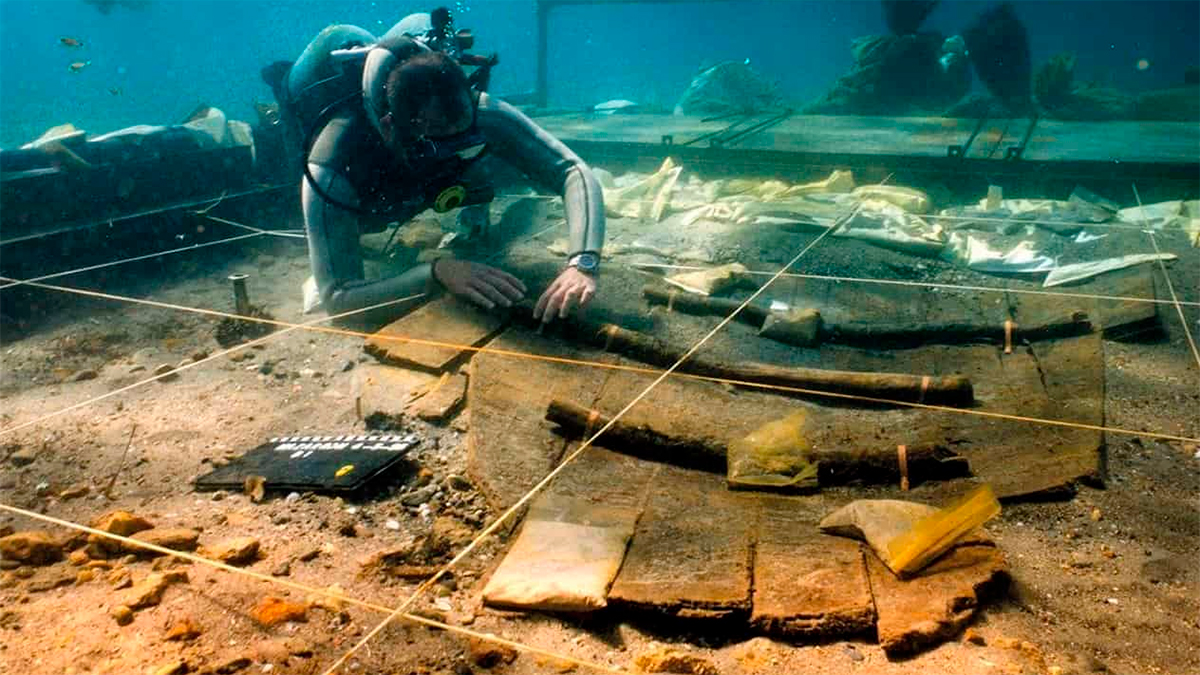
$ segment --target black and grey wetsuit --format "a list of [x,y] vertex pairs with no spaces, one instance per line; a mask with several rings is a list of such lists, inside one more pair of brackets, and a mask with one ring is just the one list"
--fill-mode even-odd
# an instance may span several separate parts
[[[319,133],[307,158],[311,174],[323,191],[339,203],[376,213],[386,220],[405,222],[431,206],[426,175],[417,175],[394,158],[360,107],[333,117]],[[585,251],[599,252],[603,246],[605,223],[602,190],[592,171],[577,155],[509,104],[480,93],[475,126],[486,139],[488,156],[504,160],[532,179],[537,186],[564,197],[570,255]],[[302,198],[312,269],[326,313],[343,313],[435,289],[429,264],[421,264],[397,276],[374,281],[366,281],[359,239],[363,216],[326,201],[304,179]],[[486,180],[481,162],[465,169],[462,176],[467,186]]]

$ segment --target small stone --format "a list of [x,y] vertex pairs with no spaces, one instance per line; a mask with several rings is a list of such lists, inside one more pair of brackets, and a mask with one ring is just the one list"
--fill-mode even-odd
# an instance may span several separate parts
[[506,645],[471,637],[469,641],[470,658],[473,663],[481,668],[490,669],[500,665],[512,663],[517,657],[516,650]]
[[252,663],[252,659],[242,654],[235,654],[216,658],[214,664],[201,672],[201,675],[211,673],[214,675],[230,675],[246,668]]
[[339,615],[345,611],[345,603],[343,599],[345,596],[345,591],[340,585],[334,584],[325,589],[327,593],[312,593],[305,599],[310,607],[320,608]]
[[111,616],[116,620],[117,624],[122,626],[127,625],[133,621],[134,613],[130,607],[123,605],[116,605],[110,612]]
[[401,526],[398,520],[390,519],[385,522],[385,527],[390,530],[396,531],[400,530]]
[[125,511],[117,510],[105,514],[94,520],[91,524],[93,528],[122,536],[130,536],[141,531],[150,529],[154,527],[152,523],[145,519]]
[[121,597],[119,603],[131,609],[139,609],[159,604],[163,593],[170,582],[161,574],[151,574],[125,591]]
[[1047,675],[1063,675],[1063,671],[1062,667],[1058,666],[1049,666],[1047,669]]
[[81,585],[93,581],[95,577],[95,573],[94,570],[88,569],[78,571],[75,580],[75,585]]
[[451,516],[440,516],[435,521],[432,528],[432,535],[435,546],[450,548],[458,547],[471,541],[474,537],[474,531]]
[[193,353],[191,357],[194,362],[199,362],[209,357],[209,351],[201,349]]
[[257,503],[261,502],[265,496],[265,477],[258,475],[252,475],[246,477],[243,484],[243,493],[249,496],[252,502]]
[[1119,600],[1114,597],[1110,597],[1106,599],[1106,603],[1113,605],[1118,605],[1119,604]]
[[[187,528],[154,528],[133,534],[132,539],[176,551],[194,551],[198,545],[199,531]],[[148,549],[137,549],[136,554],[143,556],[150,557],[162,555],[160,552]]]
[[859,662],[863,661],[865,658],[862,653],[858,651],[856,647],[852,644],[845,644],[843,647],[843,651],[852,661]]
[[289,576],[291,571],[291,560],[285,558],[277,563],[271,570],[271,576]]
[[462,476],[455,474],[449,475],[446,482],[452,489],[464,492],[472,490],[473,486],[468,479]]
[[181,660],[177,660],[166,663],[157,669],[153,671],[153,675],[182,675],[188,672],[188,666],[186,662]]
[[271,627],[288,621],[305,622],[308,605],[299,603],[290,602],[278,597],[269,596],[263,598],[257,606],[249,612],[251,617],[264,627]]
[[37,455],[37,451],[31,448],[21,448],[9,456],[9,461],[16,466],[27,466],[36,460]]
[[71,552],[68,556],[68,561],[73,565],[78,566],[82,566],[88,563],[90,559],[85,550],[80,549]]
[[90,485],[79,483],[81,484],[76,484],[60,492],[59,498],[64,501],[86,496],[90,491]]
[[982,635],[977,632],[974,628],[967,628],[963,634],[963,641],[975,645],[982,646],[986,644],[986,641]]
[[199,636],[202,632],[201,630],[190,617],[184,617],[173,622],[167,630],[164,639],[168,641],[189,641],[194,639]]
[[1100,508],[1093,508],[1090,515],[1092,521],[1097,522],[1102,519],[1102,514]]
[[75,580],[75,576],[67,573],[55,573],[48,577],[30,582],[27,588],[31,592],[45,592],[63,586],[72,584]]
[[35,495],[39,497],[45,496],[50,490],[50,484],[45,481],[41,481],[35,485]]
[[277,513],[271,517],[271,523],[275,525],[285,525],[291,521],[290,516],[286,513]]
[[38,565],[50,564],[62,559],[62,549],[60,543],[43,531],[26,531],[12,534],[0,539],[0,557],[27,564]]
[[297,559],[302,562],[308,562],[319,556],[321,552],[321,548],[313,548],[306,551],[297,556]]
[[426,503],[435,495],[438,489],[438,485],[430,483],[401,497],[401,503],[405,506],[416,507]]
[[203,548],[206,556],[228,564],[237,566],[249,564],[257,560],[260,552],[260,543],[258,539],[253,537],[240,537],[221,542],[213,546]]
[[112,585],[115,590],[121,590],[132,586],[132,578],[128,568],[121,567],[112,570],[107,577],[107,581]]
[[227,491],[219,490],[212,493],[211,498],[210,496],[211,501],[216,502],[222,501],[227,495]]
[[635,663],[639,668],[648,673],[676,673],[688,675],[719,675],[719,671],[707,660],[700,656],[682,650],[666,647],[661,647],[643,653],[637,656]]
[[154,373],[158,377],[160,382],[168,382],[178,379],[179,375],[175,372],[176,368],[174,365],[164,363],[155,368]]
[[97,371],[89,369],[85,369],[77,372],[70,378],[72,381],[77,382],[92,380],[96,379],[98,375]]

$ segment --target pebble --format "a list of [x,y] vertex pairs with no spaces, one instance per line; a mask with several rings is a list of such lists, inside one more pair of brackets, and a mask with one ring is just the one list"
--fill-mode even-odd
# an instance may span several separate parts
[[291,559],[284,559],[278,563],[272,568],[271,573],[272,576],[290,576]]
[[285,499],[285,503],[294,503],[300,500],[301,496],[299,492],[290,492]]
[[401,525],[398,520],[390,519],[385,522],[385,527],[390,530],[397,531],[400,529]]
[[26,531],[12,534],[0,539],[0,554],[4,558],[28,564],[41,565],[56,562],[62,558],[62,550],[60,544],[46,532],[40,531]]
[[1114,605],[1118,605],[1120,601],[1116,598],[1112,597],[1109,598],[1105,601],[1109,604]]
[[306,621],[307,604],[291,602],[274,596],[267,596],[262,599],[257,606],[250,611],[250,615],[261,625],[265,627],[270,627],[287,622],[302,622]]
[[175,380],[179,377],[178,373],[175,373],[175,366],[163,363],[154,369],[154,374],[159,377],[159,382],[167,382]]
[[437,492],[438,488],[436,484],[430,483],[421,488],[408,493],[401,498],[401,503],[406,506],[415,507],[422,505],[429,501]]
[[228,493],[222,490],[219,490],[211,494],[211,501],[216,502],[222,501],[226,497]]
[[470,491],[473,487],[469,480],[462,476],[455,474],[453,474],[447,477],[447,484],[452,488],[459,491]]
[[110,612],[111,616],[116,620],[117,624],[122,626],[127,625],[132,622],[134,615],[132,609],[123,605],[117,605]]
[[59,499],[64,500],[64,501],[85,496],[90,492],[90,485],[80,483],[72,486],[59,493]]
[[35,494],[38,496],[43,496],[50,491],[50,485],[47,481],[42,481],[37,483],[35,487]]
[[97,371],[89,369],[85,369],[77,372],[71,377],[71,381],[78,382],[93,380],[98,377]]
[[1093,522],[1098,522],[1102,517],[1102,511],[1098,508],[1093,508],[1091,512],[1090,517]]
[[231,565],[242,565],[251,563],[258,559],[260,548],[260,543],[258,539],[253,537],[239,537],[224,541],[211,547],[205,547],[205,553],[209,556]]

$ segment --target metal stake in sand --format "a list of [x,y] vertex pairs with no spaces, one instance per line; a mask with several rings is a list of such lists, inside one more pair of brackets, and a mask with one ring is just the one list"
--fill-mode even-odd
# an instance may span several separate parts
[[238,273],[229,275],[228,280],[232,282],[235,304],[235,311],[239,316],[246,317],[250,316],[251,308],[246,285],[247,274]]

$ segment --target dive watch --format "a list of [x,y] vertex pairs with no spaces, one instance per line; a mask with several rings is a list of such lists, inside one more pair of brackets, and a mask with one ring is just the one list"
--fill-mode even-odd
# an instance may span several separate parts
[[568,259],[567,266],[576,268],[580,271],[590,275],[595,275],[598,273],[600,258],[598,254],[586,251],[573,255]]

